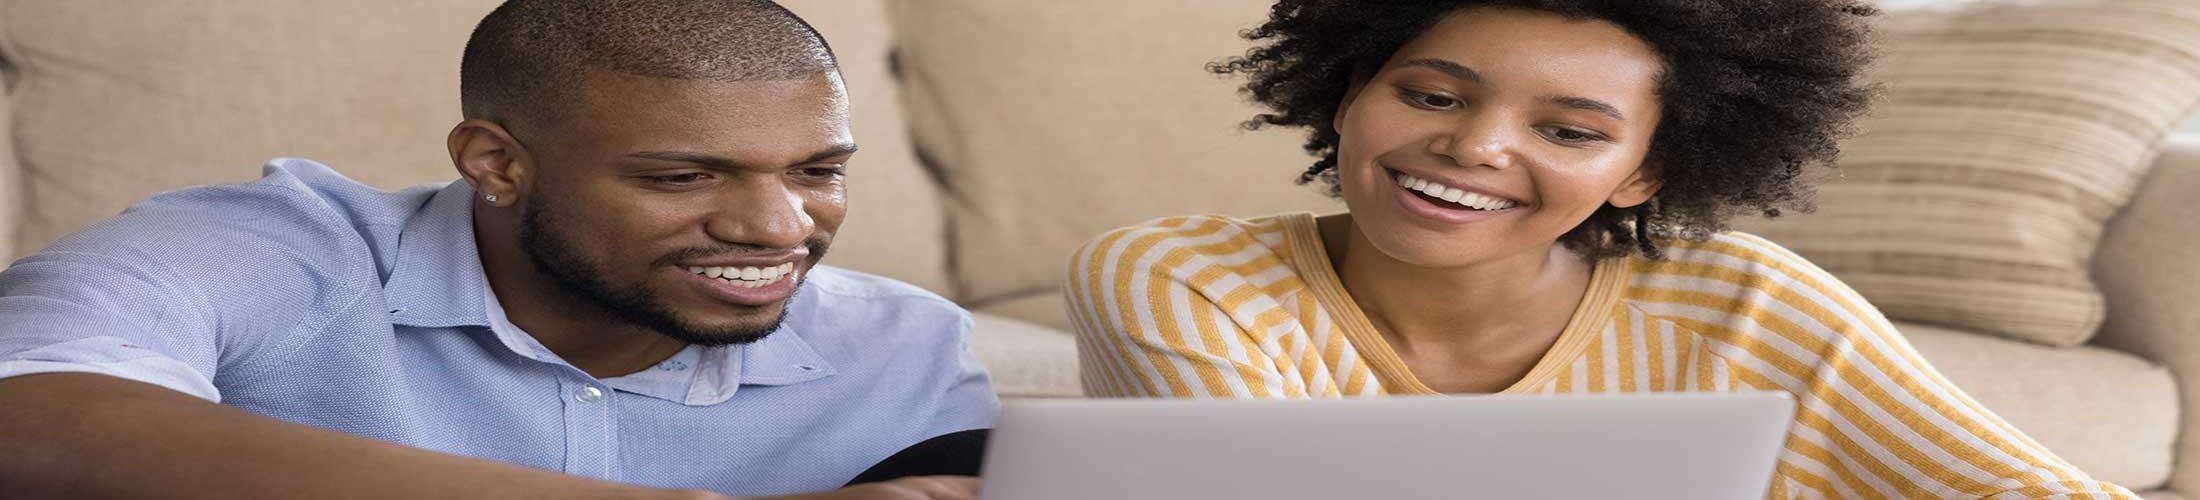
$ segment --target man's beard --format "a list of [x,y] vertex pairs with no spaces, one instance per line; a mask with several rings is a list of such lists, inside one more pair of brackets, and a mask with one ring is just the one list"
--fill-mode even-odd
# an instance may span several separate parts
[[[630,287],[613,287],[603,281],[605,267],[585,256],[558,228],[554,218],[540,196],[528,196],[521,217],[520,244],[537,271],[549,276],[568,295],[582,298],[632,324],[646,328],[668,337],[692,344],[710,346],[745,344],[760,340],[777,330],[785,320],[795,300],[792,295],[782,306],[777,317],[762,327],[735,327],[715,328],[693,323],[682,318],[645,283]],[[684,258],[718,255],[730,252],[714,249],[687,249],[673,255]],[[825,244],[810,240],[810,260],[814,262],[823,255]],[[808,277],[805,272],[795,286],[798,291]]]

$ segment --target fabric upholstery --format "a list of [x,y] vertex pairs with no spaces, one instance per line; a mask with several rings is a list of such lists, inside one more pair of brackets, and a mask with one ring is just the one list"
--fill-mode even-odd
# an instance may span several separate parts
[[1078,363],[1073,336],[1065,331],[981,312],[973,314],[975,324],[972,339],[972,350],[992,376],[995,390],[1002,398],[1080,397],[1082,393],[1078,378]]
[[30,204],[21,250],[25,253],[155,192],[195,185],[253,179],[264,161],[279,155],[319,159],[362,181],[389,188],[455,177],[444,149],[444,134],[458,120],[456,62],[471,26],[497,2],[491,0],[332,4],[261,1],[219,3],[53,2],[7,1],[5,27],[22,75],[17,88],[17,140]]
[[991,301],[976,309],[976,311],[1025,321],[1067,332],[1072,330],[1070,317],[1064,298],[1059,290],[1049,290],[1044,292],[1020,295],[999,300]]
[[2200,4],[2185,0],[2023,0],[1970,2],[1957,7],[1891,12],[1880,29],[1884,58],[1872,77],[1886,84],[1884,98],[1845,147],[1838,180],[1822,187],[1817,214],[1748,225],[1748,230],[1784,244],[1838,275],[1896,319],[1943,325],[2059,346],[2081,344],[2095,332],[2105,312],[2102,298],[2086,271],[2105,222],[2126,203],[2168,132],[2200,103]]
[[[14,259],[14,249],[22,210],[25,204],[20,191],[20,171],[15,152],[12,128],[12,71],[8,70],[6,36],[5,31],[0,31],[0,266]],[[0,30],[4,30],[6,23],[0,23]]]
[[2157,491],[2138,492],[2142,499],[2147,500],[2186,500],[2187,497],[2174,491],[2166,490],[2155,490]]
[[[2192,203],[2200,189],[2200,137],[2182,137],[2172,143],[2127,210],[2117,218],[2104,237],[2094,269],[2109,303],[2109,316],[2097,343],[2156,361],[2181,374],[2179,391],[2187,405],[2200,401],[2200,333],[2200,222],[2200,207]],[[2181,491],[2200,491],[2200,437],[2188,433],[2177,444],[2177,470],[2171,485]],[[2186,411],[2181,422],[2182,429],[2200,429],[2200,412]]]
[[1162,216],[1207,213],[1253,216],[1286,211],[1331,210],[1341,206],[1291,181],[1314,160],[1301,151],[1299,131],[1244,132],[1238,125],[1258,111],[1234,93],[1239,81],[1206,73],[1204,65],[1247,50],[1237,33],[1263,20],[1269,0],[1067,2],[1014,0],[896,0],[891,5],[896,28],[902,35],[904,84],[918,146],[937,165],[949,191],[954,275],[967,300],[977,304],[1018,294],[1055,290],[1067,255],[1083,242],[1107,230]]
[[[15,89],[17,135],[29,202],[24,238],[14,248],[26,253],[155,192],[194,185],[249,180],[270,157],[297,156],[318,160],[362,181],[385,189],[455,178],[443,141],[459,118],[457,75],[461,51],[472,26],[498,2],[491,0],[328,3],[263,0],[218,3],[0,0],[0,24],[22,76]],[[939,202],[912,158],[898,118],[898,101],[885,65],[890,42],[880,1],[789,1],[824,32],[845,60],[861,152],[851,166],[851,213],[831,263],[882,274],[945,293]]]
[[2057,348],[1920,324],[1899,324],[1900,331],[1951,382],[2041,444],[2090,475],[2138,491],[2161,487],[2169,476],[2178,425],[2177,382],[2167,369],[2129,354],[2096,347]]

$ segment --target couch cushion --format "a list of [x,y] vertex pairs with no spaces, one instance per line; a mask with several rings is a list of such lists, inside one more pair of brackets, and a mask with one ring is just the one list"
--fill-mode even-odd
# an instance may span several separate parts
[[[2200,371],[2200,299],[2200,223],[2200,206],[2193,203],[2194,195],[2200,192],[2200,136],[2185,136],[2173,141],[2126,211],[2114,221],[2103,241],[2093,269],[2109,302],[2110,313],[2098,344],[2143,355],[2187,376],[2181,389],[2187,402],[2200,402],[2200,385],[2195,378]],[[2200,434],[2200,413],[2187,412],[2184,427],[2188,432],[2179,446],[2178,470],[2171,485],[2185,491],[2200,491]]]
[[[21,71],[14,114],[30,209],[18,250],[30,252],[90,221],[103,218],[154,192],[192,185],[250,179],[271,156],[302,156],[320,160],[363,182],[389,188],[456,178],[444,148],[445,134],[458,121],[457,76],[461,51],[473,25],[498,1],[299,2],[276,0],[209,2],[147,2],[0,0],[0,33]],[[804,0],[789,2],[818,25],[842,56],[855,105],[856,135],[865,150],[850,168],[851,216],[832,262],[945,291],[939,203],[910,154],[885,61],[889,40],[880,1]]]
[[884,0],[779,0],[825,35],[840,61],[853,106],[853,131],[862,149],[849,167],[848,188],[849,214],[831,250],[831,261],[836,265],[891,277],[955,298],[947,271],[946,213],[937,187],[916,159],[905,122],[900,89],[889,67],[894,42]]
[[1005,398],[1078,397],[1082,396],[1074,337],[1066,331],[994,315],[978,313],[974,316],[972,350],[992,376],[996,393]]
[[1208,213],[1254,216],[1283,211],[1342,207],[1291,181],[1314,160],[1302,152],[1300,130],[1245,132],[1238,125],[1258,111],[1235,94],[1236,81],[1204,72],[1206,64],[1247,50],[1237,33],[1262,21],[1271,0],[1175,1],[895,0],[892,11],[903,42],[903,73],[917,145],[937,164],[949,190],[954,273],[967,298],[979,303],[1023,293],[1055,292],[1067,254],[1103,231],[1160,216]]
[[2168,370],[2128,354],[2095,347],[2055,348],[1918,324],[1903,324],[1898,327],[1924,357],[1951,382],[2035,440],[2087,473],[2137,491],[2160,487],[2168,479],[2172,463],[2172,445],[2178,434],[2179,408],[2176,383]]
[[1844,148],[1840,180],[1823,186],[1817,214],[1749,225],[1748,229],[1785,245],[1836,274],[1894,318],[1950,326],[2061,346],[2081,344],[2097,330],[2105,306],[2086,269],[2105,222],[2126,203],[2168,131],[2200,104],[2200,3],[2184,0],[1984,0],[1953,7],[1890,12],[1881,28],[1884,58],[1872,77],[1887,84],[1885,97]]
[[1071,331],[1071,321],[1066,303],[1060,291],[1056,290],[1048,290],[989,301],[973,310],[980,312],[1024,321],[1064,331]]

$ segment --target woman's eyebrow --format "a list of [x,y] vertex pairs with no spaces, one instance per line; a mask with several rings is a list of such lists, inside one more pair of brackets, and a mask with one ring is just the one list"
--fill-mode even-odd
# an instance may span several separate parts
[[1458,79],[1476,83],[1484,83],[1483,78],[1476,72],[1470,68],[1452,61],[1435,58],[1418,58],[1405,61],[1404,66],[1416,66],[1430,68]]
[[1542,99],[1547,102],[1571,108],[1589,111],[1603,114],[1623,122],[1627,119],[1616,107],[1598,100],[1583,97],[1569,96],[1547,96]]

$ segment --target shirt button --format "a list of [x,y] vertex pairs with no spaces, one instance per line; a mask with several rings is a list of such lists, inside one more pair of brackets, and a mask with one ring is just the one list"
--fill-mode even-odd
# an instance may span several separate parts
[[604,397],[604,392],[597,387],[587,387],[575,392],[574,397],[578,402],[586,404],[592,404],[601,401]]

